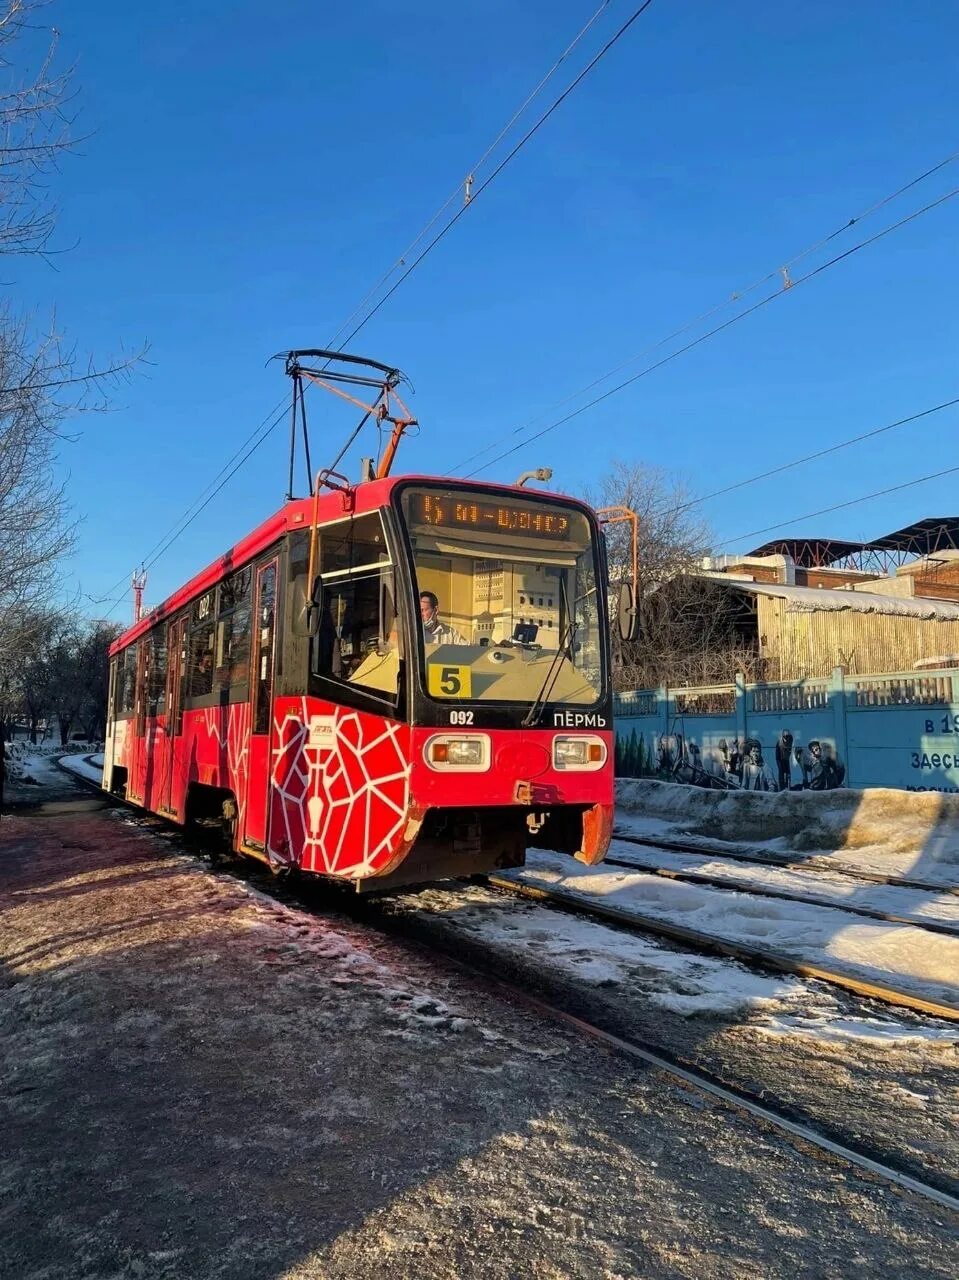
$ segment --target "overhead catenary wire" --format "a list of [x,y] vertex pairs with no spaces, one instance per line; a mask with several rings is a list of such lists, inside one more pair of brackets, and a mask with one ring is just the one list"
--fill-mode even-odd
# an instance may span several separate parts
[[[266,426],[267,419],[261,425],[266,427],[242,456],[234,455],[237,460],[234,465],[218,484],[199,505],[194,504],[195,508],[186,520],[179,527],[175,527],[168,536],[153,548],[153,553],[142,562],[142,569],[149,569],[162,557],[217,495],[225,485],[261,446],[281,422],[286,420],[288,409],[285,397],[281,409]],[[104,620],[108,619],[115,609],[116,605],[106,614]],[[120,598],[121,603],[126,596]],[[247,440],[253,440],[251,435]]]
[[341,324],[327,345],[328,350],[334,347],[338,338],[396,271],[405,266],[408,259],[454,201],[468,196],[468,201],[472,201],[476,175],[509,132],[613,1],[604,0],[526,97],[478,159],[473,162],[447,198],[398,257],[369,290]]
[[[346,337],[340,349],[353,339],[456,223],[465,211],[536,133],[560,105],[636,21],[652,5],[652,0],[645,0],[613,35],[567,88],[560,94],[494,170],[475,190],[471,190],[469,199],[446,224],[389,290],[368,312]],[[484,163],[527,108],[608,6],[611,0],[605,0],[599,7],[527,97],[473,167],[471,174]],[[362,301],[367,301],[423,239],[462,188],[462,182],[421,231],[401,257]],[[161,556],[240,467],[235,467],[199,508],[149,562],[144,558],[147,567]],[[361,302],[337,331],[329,346],[333,347],[340,334],[362,307]],[[122,583],[122,578],[104,594],[108,596]],[[214,479],[217,480],[230,465],[231,459]],[[278,424],[273,423],[267,434]],[[157,550],[155,546],[148,555]],[[238,457],[239,450],[232,457]]]
[[483,182],[472,191],[469,202],[463,204],[428,243],[383,296],[370,309],[344,340],[343,346],[349,343],[369,322],[456,224],[466,211],[474,205],[477,199],[491,184],[547,121],[559,107],[652,4],[653,0],[645,0],[618,29],[586,66],[525,133]]
[[905,425],[915,422],[952,407],[959,405],[959,396],[842,441],[772,468],[719,489],[656,513],[660,515],[681,513],[708,501],[770,478],[797,467],[832,454]]
[[674,351],[649,365],[563,417],[522,440],[467,474],[464,478],[471,478],[607,400],[651,373],[661,368],[805,283],[817,277],[829,269],[959,195],[958,186],[871,236],[859,242],[802,275],[790,280],[768,295]]
[[[267,424],[282,406],[284,410],[287,403],[285,396],[261,421],[239,446],[220,470],[194,500],[145,555],[140,562],[141,567],[165,541],[190,514],[195,506],[204,498],[212,487],[254,438]],[[98,597],[90,597],[94,603],[108,603],[113,592],[123,585],[127,578],[126,573]],[[128,590],[117,602],[122,602],[129,594]]]
[[727,539],[716,545],[723,547],[742,541],[810,519],[844,509],[943,477],[959,472],[959,465],[943,469],[930,474],[832,505],[826,508],[796,516],[780,522]]

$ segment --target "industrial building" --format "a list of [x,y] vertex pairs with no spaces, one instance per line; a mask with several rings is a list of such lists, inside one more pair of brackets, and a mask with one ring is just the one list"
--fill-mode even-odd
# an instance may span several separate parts
[[779,539],[766,543],[747,554],[705,558],[702,568],[705,575],[730,592],[735,600],[735,627],[739,643],[755,654],[762,680],[787,681],[825,676],[837,666],[851,674],[893,672],[959,666],[959,517],[925,519],[866,544],[834,539]]

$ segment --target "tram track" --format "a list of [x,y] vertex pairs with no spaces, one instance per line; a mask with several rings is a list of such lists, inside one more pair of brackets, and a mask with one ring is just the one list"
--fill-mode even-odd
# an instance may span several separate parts
[[[485,882],[498,891],[553,905],[563,910],[637,932],[657,935],[707,953],[723,956],[757,968],[824,982],[866,998],[954,1022],[959,1022],[959,1006],[930,1000],[875,982],[799,960],[776,949],[750,946],[656,917],[589,899],[582,895],[558,889],[532,885],[510,878],[495,875],[484,877]],[[807,902],[814,906],[843,911],[853,909],[787,894],[740,888],[739,892],[757,896]],[[855,914],[918,928],[929,927],[907,918],[860,908]],[[71,777],[104,795],[98,784],[63,767],[58,760],[58,766]],[[606,858],[605,863],[640,872],[649,870],[629,863]],[[957,936],[954,930],[940,926],[928,931]],[[678,880],[686,877],[661,868],[662,874]],[[719,888],[737,892],[735,886],[720,882]],[[142,813],[138,806],[129,805],[136,814]],[[649,847],[671,848],[666,843]]]
[[[232,875],[284,905],[314,915],[329,916],[330,910],[387,934],[428,955],[441,956],[446,965],[511,1002],[587,1038],[615,1056],[650,1069],[781,1136],[801,1150],[808,1149],[849,1166],[866,1177],[918,1196],[940,1208],[959,1215],[959,1201],[950,1181],[862,1142],[851,1142],[848,1135],[768,1096],[767,1092],[738,1087],[730,1081],[619,1026],[613,1028],[583,1006],[589,1001],[581,992],[578,998],[560,995],[555,986],[524,977],[507,976],[502,963],[474,940],[466,945],[454,931],[437,928],[437,920],[426,911],[397,908],[392,899],[355,896],[342,887],[311,880],[300,881],[272,876],[261,864],[237,861],[218,865],[215,873]],[[632,913],[605,906],[600,911],[570,895],[537,889],[495,876],[487,881],[494,889],[605,920],[636,929],[638,918]],[[151,822],[139,807],[107,794],[92,780],[64,769],[70,778],[102,796],[107,806],[132,812],[136,824],[153,833],[158,828],[184,833],[161,818]],[[720,954],[741,960],[727,944],[706,938]],[[692,932],[675,927],[675,940],[689,942]],[[652,921],[653,931],[669,936],[661,922]],[[196,853],[184,839],[184,852]],[[950,1015],[959,1020],[959,1009]]]
[[[663,838],[643,837],[628,834],[614,829],[613,840],[642,847],[708,858],[722,858],[738,862],[772,867],[786,870],[824,872],[870,883],[959,896],[959,888],[905,877],[870,872],[816,857],[805,859],[782,857],[759,850],[745,850],[718,845],[712,846]],[[606,862],[611,863],[614,859],[606,858]]]
[[582,1035],[616,1056],[660,1072],[669,1079],[784,1136],[801,1150],[805,1146],[849,1165],[861,1172],[959,1214],[959,1198],[950,1188],[952,1184],[927,1170],[921,1172],[864,1143],[854,1143],[830,1126],[817,1125],[810,1116],[770,1098],[766,1090],[759,1092],[738,1086],[682,1056],[671,1053],[623,1027],[606,1025],[582,993],[578,998],[562,993],[561,984],[543,983],[523,974],[507,975],[501,962],[475,940],[465,945],[462,936],[440,927],[428,912],[396,910],[391,898],[359,897],[337,885],[334,900],[323,892],[319,906],[309,901],[316,888],[310,881],[295,887],[274,879],[258,868],[248,877],[261,892],[312,914],[327,914],[331,906],[355,922],[375,928],[414,948],[420,955],[441,956],[445,965],[530,1012]]
[[859,978],[796,959],[778,950],[750,946],[656,917],[598,902],[568,891],[535,885],[502,876],[490,876],[487,882],[497,890],[555,906],[565,911],[592,918],[637,932],[654,934],[710,954],[717,954],[758,968],[824,982],[864,997],[950,1021],[959,1022],[959,1007],[902,992],[886,985]]
[[626,869],[639,874],[648,874],[680,882],[714,887],[724,891],[797,903],[853,914],[887,923],[901,924],[952,937],[959,938],[959,928],[929,920],[887,912],[860,904],[833,900],[808,893],[795,892],[726,879],[690,869],[679,870],[672,868],[657,867],[607,857],[602,865]]

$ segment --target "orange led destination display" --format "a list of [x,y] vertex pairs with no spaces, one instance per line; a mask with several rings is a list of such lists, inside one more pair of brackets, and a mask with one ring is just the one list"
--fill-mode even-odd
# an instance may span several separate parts
[[411,522],[438,528],[478,530],[508,534],[528,535],[545,539],[564,540],[570,538],[571,522],[569,514],[544,507],[476,500],[466,496],[437,495],[432,493],[414,493],[410,506]]

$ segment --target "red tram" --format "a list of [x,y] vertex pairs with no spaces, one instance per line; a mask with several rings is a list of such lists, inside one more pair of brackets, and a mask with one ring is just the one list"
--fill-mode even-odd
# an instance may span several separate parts
[[603,542],[595,512],[580,502],[542,492],[424,477],[380,477],[352,486],[327,475],[329,490],[291,501],[119,638],[112,648],[104,788],[174,821],[220,820],[233,850],[283,867],[351,880],[360,891],[522,865],[527,847],[536,843],[596,863],[607,851],[614,810],[608,613]]

